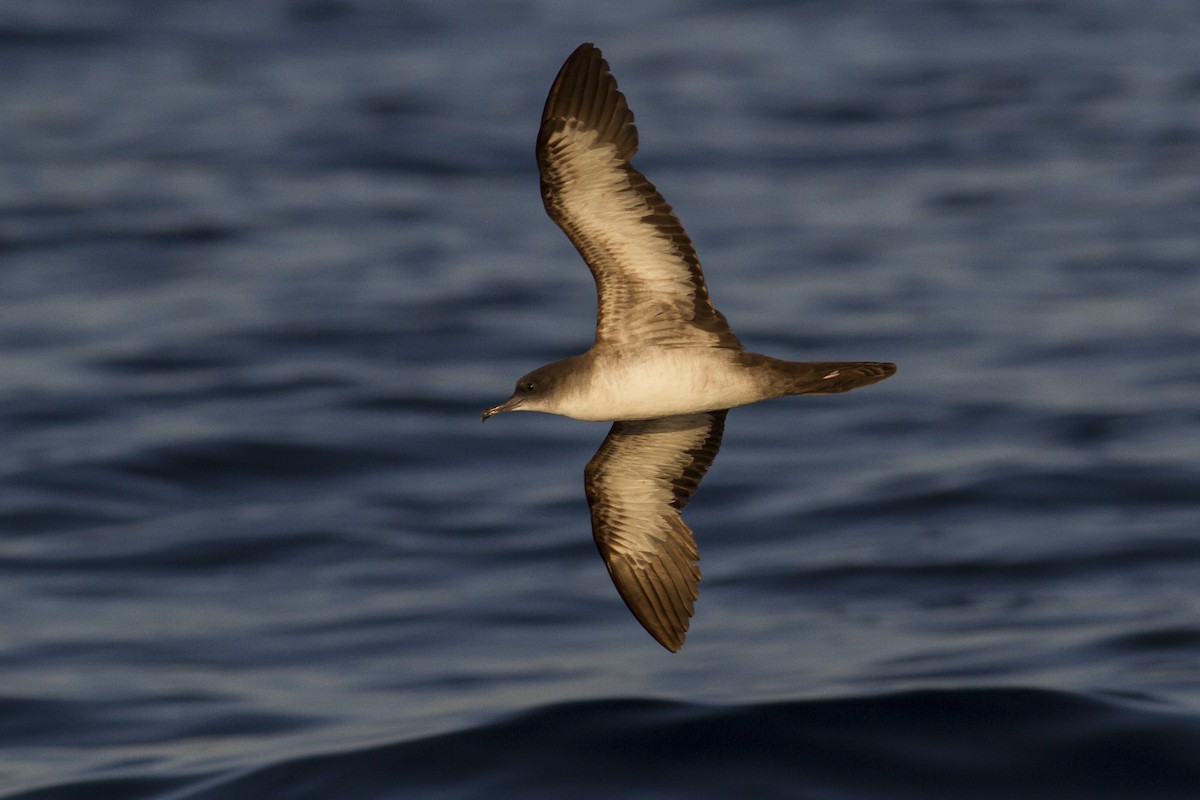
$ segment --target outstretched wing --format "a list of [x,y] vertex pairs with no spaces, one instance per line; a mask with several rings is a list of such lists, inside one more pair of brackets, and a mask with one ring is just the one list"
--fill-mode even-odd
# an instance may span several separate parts
[[639,144],[632,114],[598,48],[584,43],[568,58],[552,86],[544,110],[537,145],[543,202],[549,215],[571,240],[591,269],[598,291],[597,341],[614,345],[709,346],[742,349],[725,319],[711,303],[694,247],[673,211],[651,183],[629,163]]
[[680,515],[719,450],[727,410],[645,420],[616,422],[585,470],[585,491],[590,506],[594,539],[619,593],[640,623],[658,642],[673,653],[681,647],[693,613],[700,577],[698,551],[691,531]]

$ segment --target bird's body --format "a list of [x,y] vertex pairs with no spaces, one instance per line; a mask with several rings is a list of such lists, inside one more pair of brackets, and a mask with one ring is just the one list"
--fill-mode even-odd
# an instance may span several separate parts
[[604,348],[552,363],[529,375],[530,379],[552,374],[561,376],[555,390],[524,402],[520,410],[542,411],[585,421],[639,420],[737,407],[792,394],[833,393],[846,390],[838,387],[838,379],[846,377],[858,384],[867,369],[878,374],[882,371],[875,363],[814,362],[790,362],[740,350],[708,347],[651,347],[614,350]]
[[606,439],[585,469],[585,490],[591,511],[593,535],[618,591],[641,624],[668,650],[679,650],[688,628],[700,577],[696,544],[680,513],[718,452],[728,409],[790,394],[835,394],[882,380],[895,372],[895,364],[879,362],[791,362],[747,352],[710,299],[692,243],[668,204],[630,161],[638,146],[633,116],[597,48],[584,43],[564,63],[548,97],[536,146],[545,208],[584,257],[595,280],[599,298],[595,344],[583,354],[546,365],[520,378],[512,397],[484,412],[483,419],[511,410],[543,411],[582,420],[615,422]]

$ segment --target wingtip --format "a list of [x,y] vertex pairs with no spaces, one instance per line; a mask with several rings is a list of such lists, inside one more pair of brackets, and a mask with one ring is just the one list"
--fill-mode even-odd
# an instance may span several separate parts
[[642,627],[658,644],[671,653],[678,653],[684,644],[694,610],[689,603],[682,619],[671,619],[659,611],[647,607],[636,598],[628,595],[624,587],[618,583],[617,587],[627,606]]
[[661,640],[658,640],[660,644],[669,652],[673,654],[677,654],[685,643],[684,638],[681,636],[677,642],[668,643]]
[[678,631],[660,627],[656,628],[639,619],[647,633],[662,647],[670,653],[678,653],[685,643],[686,635],[686,629],[682,631]]
[[584,42],[575,49],[562,65],[547,97],[536,147],[540,164],[546,156],[545,150],[552,138],[560,133],[567,120],[572,120],[588,129],[594,130],[602,139],[616,146],[622,158],[627,160],[637,151],[637,134],[632,114],[600,49],[590,42]]

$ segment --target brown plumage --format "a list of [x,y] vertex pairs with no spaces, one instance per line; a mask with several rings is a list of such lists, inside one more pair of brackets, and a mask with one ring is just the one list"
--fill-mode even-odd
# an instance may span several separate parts
[[[603,444],[585,468],[585,491],[591,511],[594,539],[621,597],[638,620],[661,645],[674,652],[682,645],[698,595],[699,555],[691,531],[680,515],[719,450],[727,410],[614,424]],[[652,520],[648,536],[646,520]]]
[[563,230],[589,265],[598,293],[595,343],[586,353],[546,365],[520,378],[510,399],[485,411],[482,418],[513,410],[534,410],[593,420],[615,420],[608,435],[585,469],[585,492],[590,506],[593,536],[619,594],[645,629],[668,650],[677,651],[683,644],[699,589],[698,548],[681,514],[719,450],[728,408],[788,394],[833,394],[872,384],[895,373],[895,364],[877,362],[791,362],[745,351],[724,317],[712,304],[694,247],[670,206],[630,161],[639,146],[633,115],[597,48],[584,43],[567,59],[549,92],[536,144],[542,195],[548,215]]
[[[706,344],[742,349],[724,316],[713,307],[692,242],[671,208],[655,188],[629,161],[639,147],[634,117],[598,49],[584,43],[568,58],[553,84],[544,109],[537,142],[542,198],[549,217],[565,232],[587,263],[595,279],[599,298],[596,339],[603,343]],[[652,256],[633,263],[627,256],[631,251]],[[644,324],[652,316],[657,324],[651,329]]]

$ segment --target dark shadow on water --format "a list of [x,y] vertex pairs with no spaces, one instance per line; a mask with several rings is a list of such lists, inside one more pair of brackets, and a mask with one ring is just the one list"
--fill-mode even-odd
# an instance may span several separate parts
[[550,705],[484,726],[434,737],[345,752],[317,754],[251,770],[166,782],[145,777],[71,784],[8,796],[8,800],[67,800],[118,797],[128,800],[230,800],[245,798],[465,798],[488,797],[557,798],[839,798],[844,800],[902,798],[1148,799],[1193,798],[1200,781],[1200,721],[1139,699],[1000,687],[996,689],[919,691],[873,697],[731,706],[710,706],[641,699],[614,699]]

